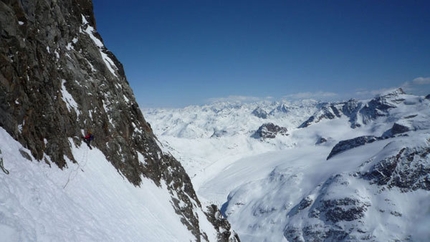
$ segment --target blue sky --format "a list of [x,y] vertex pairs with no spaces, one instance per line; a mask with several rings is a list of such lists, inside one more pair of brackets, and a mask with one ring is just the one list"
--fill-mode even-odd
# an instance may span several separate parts
[[420,95],[430,94],[430,1],[361,0],[301,1],[249,0],[245,1],[197,0],[131,0],[125,1],[93,0],[97,29],[101,35],[107,48],[113,52],[123,64],[129,82],[141,107],[180,107],[204,104],[217,99],[277,99],[311,98],[325,100],[338,100],[371,97],[375,92],[389,88],[402,87],[408,92]]

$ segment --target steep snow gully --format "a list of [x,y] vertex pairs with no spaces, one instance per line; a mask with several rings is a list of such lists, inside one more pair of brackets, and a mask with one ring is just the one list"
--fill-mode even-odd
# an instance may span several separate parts
[[[379,95],[370,100],[351,100],[344,102],[323,103],[309,100],[300,102],[218,103],[212,105],[187,107],[183,109],[144,109],[145,116],[163,145],[163,149],[177,157],[190,175],[198,195],[205,203],[216,203],[243,241],[428,241],[430,237],[430,131],[430,100],[424,97],[409,95],[399,88]],[[267,122],[286,129],[286,134],[272,133],[266,137],[254,135]]]

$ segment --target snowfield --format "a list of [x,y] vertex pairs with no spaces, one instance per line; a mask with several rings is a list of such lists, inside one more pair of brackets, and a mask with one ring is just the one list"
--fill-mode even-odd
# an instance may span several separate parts
[[[195,106],[182,109],[156,109],[144,110],[144,115],[166,150],[174,155],[183,165],[191,177],[195,188],[201,200],[218,205],[243,241],[430,241],[430,145],[430,101],[422,97],[404,94],[401,90],[393,90],[371,100],[342,102],[331,104],[308,101],[300,103],[254,103],[236,104],[224,103],[199,107]],[[288,129],[288,136],[278,135],[273,139],[258,138],[254,134],[263,123],[273,123]],[[334,146],[343,140],[347,148],[327,159]],[[373,137],[368,139],[359,138],[363,136]]]

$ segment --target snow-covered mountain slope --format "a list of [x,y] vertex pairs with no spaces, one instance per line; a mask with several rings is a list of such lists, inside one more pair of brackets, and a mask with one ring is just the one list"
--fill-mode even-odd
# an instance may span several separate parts
[[[146,178],[139,188],[134,186],[118,174],[117,170],[109,163],[101,151],[96,148],[91,150],[84,144],[78,147],[71,145],[74,156],[78,158],[78,163],[67,162],[68,169],[61,170],[44,162],[36,162],[30,151],[14,140],[0,127],[0,147],[2,152],[0,156],[9,175],[0,170],[0,238],[2,242],[35,241],[192,241],[196,238],[182,223],[170,203],[170,195],[164,183],[161,188]],[[209,222],[202,220],[201,227],[213,232],[207,233],[212,241],[216,241],[216,232]],[[196,210],[200,217],[205,215]]]
[[[217,203],[243,241],[427,241],[430,237],[430,144],[430,101],[426,98],[406,94],[399,89],[379,95],[371,100],[330,103],[306,102],[306,104],[262,103],[208,106],[169,110],[144,110],[147,118],[165,149],[176,155],[189,173],[199,196],[209,203]],[[272,139],[252,136],[263,123],[272,123],[287,128],[287,135],[277,135]]]

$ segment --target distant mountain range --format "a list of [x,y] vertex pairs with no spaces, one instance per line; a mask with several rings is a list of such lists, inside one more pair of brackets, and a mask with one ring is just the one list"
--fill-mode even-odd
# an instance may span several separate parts
[[309,100],[292,103],[287,101],[247,103],[220,103],[203,106],[192,106],[181,109],[144,109],[145,116],[166,151],[177,157],[191,177],[198,195],[204,201],[217,204],[243,241],[426,241],[430,236],[430,199],[430,98],[405,94],[401,88],[377,96],[370,100],[353,100],[337,102],[320,102]]

